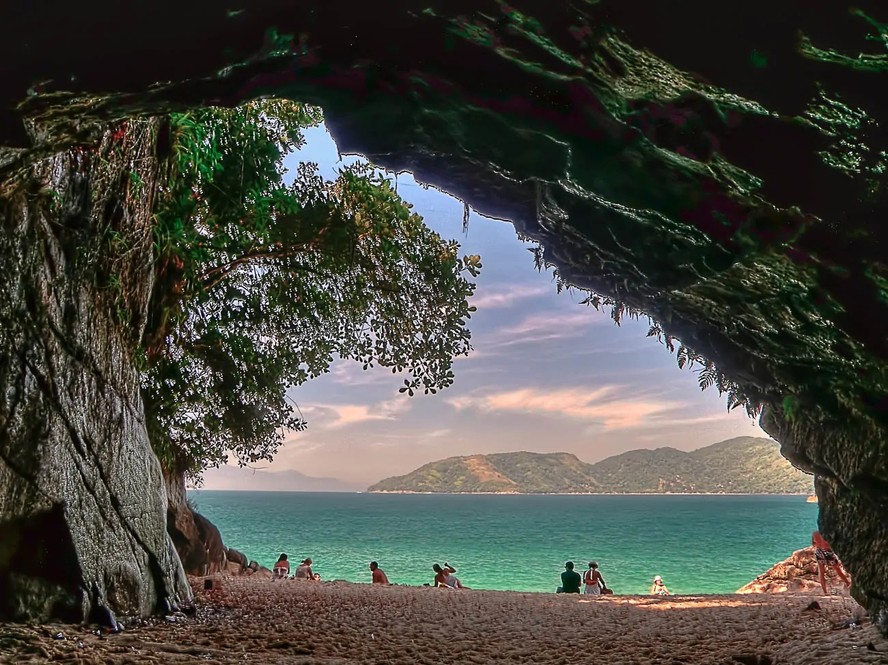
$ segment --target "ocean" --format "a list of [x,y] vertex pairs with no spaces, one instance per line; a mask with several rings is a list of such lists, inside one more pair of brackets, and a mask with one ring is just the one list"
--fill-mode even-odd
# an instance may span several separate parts
[[465,585],[474,588],[543,592],[554,592],[566,560],[574,560],[580,573],[595,559],[608,585],[618,594],[646,594],[654,575],[660,574],[672,592],[686,594],[731,593],[795,551],[810,544],[810,534],[816,527],[818,505],[806,503],[805,496],[664,495],[653,496],[523,495],[434,495],[284,492],[247,492],[195,490],[188,493],[195,507],[220,529],[224,542],[269,569],[282,551],[287,553],[293,566],[308,556],[323,579],[369,582],[368,562],[376,559],[393,583],[417,585],[433,581],[432,564],[450,562]]

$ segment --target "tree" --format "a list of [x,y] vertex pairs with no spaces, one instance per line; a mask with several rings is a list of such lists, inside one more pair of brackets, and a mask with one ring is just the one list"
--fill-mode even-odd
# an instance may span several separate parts
[[170,117],[173,151],[168,182],[156,217],[157,282],[150,308],[143,392],[152,444],[167,467],[198,475],[203,469],[223,462],[230,451],[243,463],[272,458],[286,430],[300,430],[306,424],[287,399],[287,389],[325,372],[337,356],[409,373],[401,392],[434,392],[453,383],[452,359],[471,350],[467,320],[474,309],[468,303],[481,264],[477,256],[458,257],[458,245],[431,232],[382,176],[366,165],[343,169],[335,181],[323,180],[314,164],[300,163],[292,183],[285,182],[284,156],[303,145],[302,128],[321,121],[319,110],[286,101],[261,101],[233,109],[210,108]]

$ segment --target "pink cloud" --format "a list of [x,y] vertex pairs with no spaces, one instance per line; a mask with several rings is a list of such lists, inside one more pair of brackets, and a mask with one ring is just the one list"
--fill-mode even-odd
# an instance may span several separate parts
[[621,396],[621,387],[612,385],[598,388],[577,388],[550,390],[527,388],[475,397],[460,397],[448,402],[457,409],[472,409],[487,412],[505,412],[534,413],[571,418],[577,420],[594,422],[609,430],[624,429],[645,426],[650,419],[686,406],[680,402],[636,396]]

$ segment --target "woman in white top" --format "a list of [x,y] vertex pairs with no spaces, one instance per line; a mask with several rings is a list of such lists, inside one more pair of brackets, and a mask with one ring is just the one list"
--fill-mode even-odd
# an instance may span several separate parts
[[606,584],[598,569],[598,563],[593,561],[589,563],[589,569],[584,573],[585,594],[596,596],[601,596],[602,590],[606,588]]

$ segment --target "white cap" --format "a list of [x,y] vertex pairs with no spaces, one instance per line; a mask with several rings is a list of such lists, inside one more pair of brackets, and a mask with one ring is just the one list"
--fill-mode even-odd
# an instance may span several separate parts
[[655,575],[654,580],[655,581],[662,581],[662,579],[660,575]]

